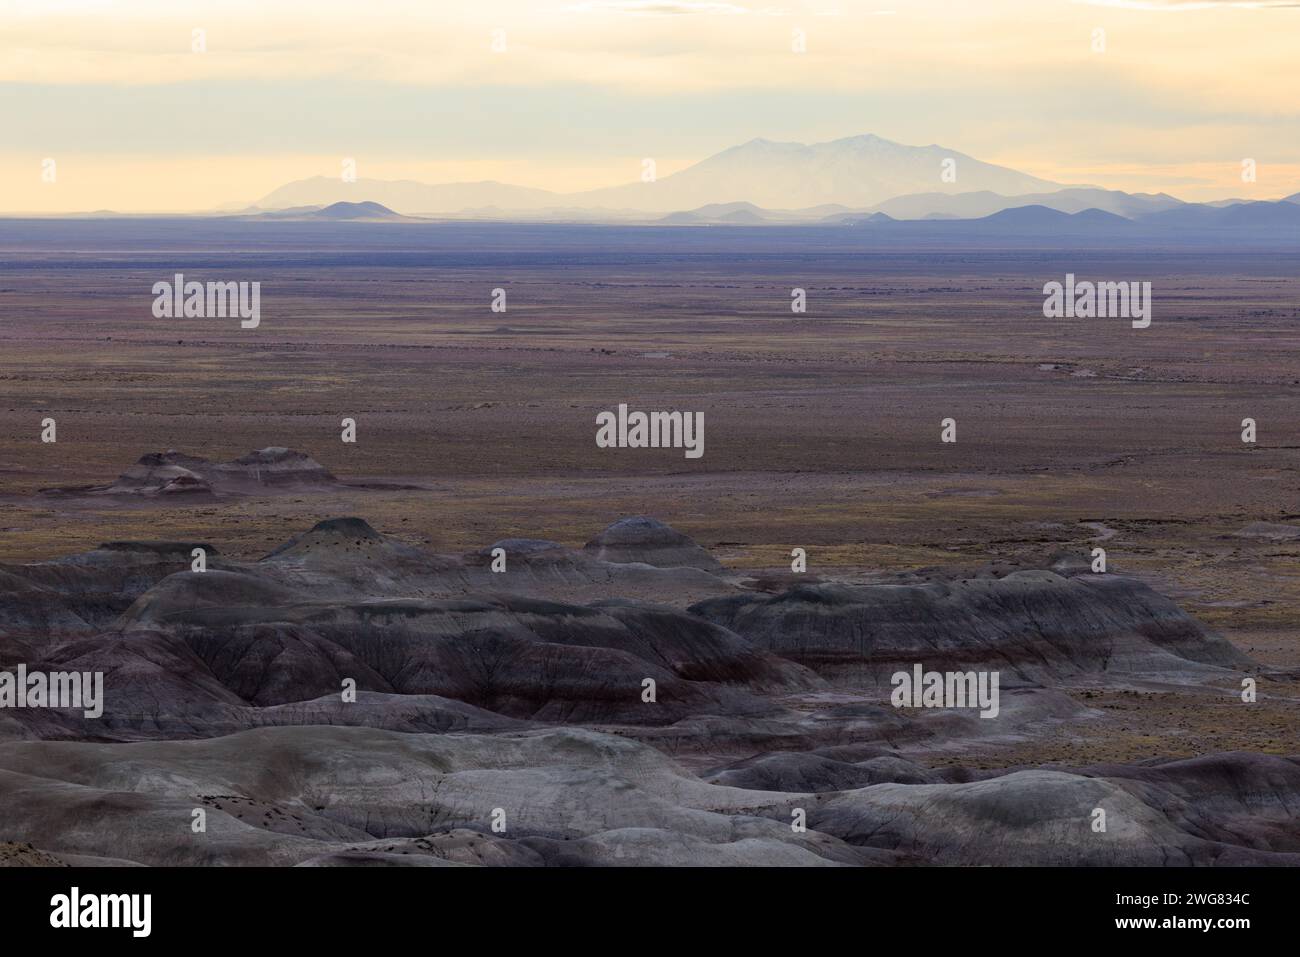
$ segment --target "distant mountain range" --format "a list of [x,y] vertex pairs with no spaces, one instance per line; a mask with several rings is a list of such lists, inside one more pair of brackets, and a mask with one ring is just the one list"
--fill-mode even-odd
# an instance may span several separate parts
[[763,225],[799,223],[856,226],[914,220],[962,220],[1027,227],[1051,223],[1072,228],[1107,228],[1135,220],[1154,228],[1295,228],[1300,210],[1300,192],[1276,202],[1230,200],[1192,205],[1165,193],[1135,193],[1054,183],[936,146],[904,146],[869,134],[817,144],[780,143],[757,139],[717,154],[660,180],[567,194],[495,182],[428,184],[411,181],[359,180],[353,183],[323,176],[288,183],[235,215],[257,219],[391,222],[449,218],[557,222],[634,222],[673,225]]
[[1070,212],[1042,204],[1009,207],[983,217],[963,219],[926,220],[909,222],[892,219],[879,212],[866,214],[856,219],[836,216],[835,221],[848,226],[880,225],[882,219],[900,226],[917,227],[931,226],[974,227],[996,230],[1012,230],[1026,234],[1037,233],[1067,235],[1086,233],[1162,235],[1207,231],[1234,230],[1280,238],[1300,239],[1300,203],[1288,201],[1248,202],[1222,207],[1199,204],[1185,204],[1127,217],[1096,207]]
[[409,215],[444,215],[468,212],[514,212],[565,209],[612,212],[669,213],[715,203],[748,202],[765,208],[796,209],[836,204],[852,210],[904,195],[923,192],[949,194],[985,190],[1005,195],[1053,191],[1061,185],[976,159],[936,145],[917,147],[902,145],[869,134],[817,144],[780,143],[759,139],[726,150],[674,174],[647,182],[567,194],[494,182],[431,185],[410,181],[359,180],[348,184],[337,178],[316,177],[287,184],[255,203],[259,209],[317,206],[364,198]]
[[[1134,240],[1215,235],[1227,230],[1272,242],[1300,242],[1300,202],[1290,199],[1276,202],[1245,202],[1227,206],[1184,204],[1167,208],[1163,202],[1152,202],[1147,213],[1131,219],[1094,206],[1071,213],[1042,204],[1011,206],[982,217],[930,217],[919,220],[901,220],[879,211],[850,214],[834,211],[827,215],[792,219],[747,203],[714,204],[652,220],[649,224],[672,226],[770,226],[800,224],[834,228],[869,230],[874,234],[924,240],[961,240],[980,236],[999,237],[1105,238]],[[246,222],[404,223],[431,224],[440,220],[404,216],[380,204],[368,201],[237,215],[228,218]]]
[[980,218],[1014,206],[1041,205],[1066,213],[1080,212],[1087,209],[1099,209],[1129,219],[1183,205],[1182,201],[1166,194],[1132,194],[1119,191],[1074,186],[1053,191],[1016,195],[1003,195],[990,191],[977,191],[950,195],[934,192],[892,198],[871,208],[869,212],[883,212],[897,219],[954,218]]
[[371,222],[421,222],[425,220],[402,215],[379,203],[371,201],[355,202],[338,202],[325,206],[300,206],[277,210],[269,210],[245,214],[235,218],[282,221]]
[[870,134],[818,144],[779,143],[758,139],[727,150],[654,183],[639,183],[569,196],[569,202],[608,208],[666,211],[689,209],[708,203],[749,202],[765,208],[801,209],[830,203],[853,207],[869,206],[902,195],[925,191],[952,193],[986,190],[1011,195],[1059,189],[1061,185],[981,161],[936,145],[921,147],[904,146]]

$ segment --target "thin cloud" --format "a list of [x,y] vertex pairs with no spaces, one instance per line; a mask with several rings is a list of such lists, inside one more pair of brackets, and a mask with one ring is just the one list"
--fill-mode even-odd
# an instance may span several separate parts
[[1195,10],[1228,8],[1245,9],[1300,8],[1300,3],[1295,0],[1074,0],[1075,3],[1087,5],[1150,11],[1178,12]]
[[587,0],[564,8],[566,12],[589,13],[621,13],[640,16],[668,16],[700,14],[711,15],[743,15],[752,12],[747,8],[729,3],[715,2],[692,2],[688,0]]

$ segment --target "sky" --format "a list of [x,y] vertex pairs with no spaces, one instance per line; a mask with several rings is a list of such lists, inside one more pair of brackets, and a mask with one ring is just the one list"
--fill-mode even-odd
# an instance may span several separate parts
[[[569,192],[638,180],[643,158],[654,158],[661,177],[750,138],[815,143],[869,132],[910,146],[933,144],[1054,181],[1136,191],[1165,191],[1188,200],[1280,198],[1300,190],[1300,0],[734,0],[310,0],[0,0],[0,212],[197,211],[249,204],[284,183],[316,175],[338,176],[344,159],[353,159],[359,177],[437,182],[496,180]],[[1243,181],[1244,160],[1254,160],[1255,181]]]

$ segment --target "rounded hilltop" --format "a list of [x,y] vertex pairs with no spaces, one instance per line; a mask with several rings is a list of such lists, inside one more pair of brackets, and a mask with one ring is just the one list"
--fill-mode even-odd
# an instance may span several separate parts
[[691,538],[659,520],[646,516],[635,516],[619,520],[610,525],[584,546],[584,550],[599,560],[614,563],[640,563],[661,567],[689,567],[715,572],[723,570],[721,564]]

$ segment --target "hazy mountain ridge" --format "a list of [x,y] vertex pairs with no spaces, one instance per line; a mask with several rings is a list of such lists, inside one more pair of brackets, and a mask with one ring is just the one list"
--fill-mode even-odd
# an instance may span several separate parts
[[[716,204],[655,219],[654,224],[672,226],[750,226],[759,227],[808,225],[851,228],[870,227],[893,229],[909,236],[949,236],[957,238],[973,230],[1053,235],[1103,235],[1134,234],[1164,236],[1179,232],[1191,233],[1250,230],[1274,238],[1300,238],[1300,204],[1285,201],[1241,203],[1225,207],[1179,203],[1169,207],[1156,200],[1146,205],[1148,212],[1127,216],[1099,206],[1080,208],[1076,197],[1062,201],[1020,204],[1021,200],[1037,197],[999,198],[1007,204],[985,215],[967,217],[936,212],[915,218],[896,218],[883,211],[865,210],[815,218],[788,212],[761,209],[750,204]],[[979,205],[987,209],[989,193],[979,195]]]
[[[923,194],[898,198],[864,210],[850,210],[831,205],[798,210],[764,208],[748,202],[713,203],[664,215],[631,212],[607,217],[579,208],[537,210],[535,217],[493,209],[466,211],[462,215],[437,219],[483,219],[509,221],[620,223],[671,226],[854,226],[896,224],[903,227],[980,224],[998,228],[1096,230],[1139,225],[1155,231],[1240,229],[1285,230],[1300,229],[1300,203],[1293,199],[1202,204],[1185,203],[1165,194],[1136,194],[1075,187],[1054,193],[1007,197],[987,191],[969,194]],[[402,215],[376,202],[364,201],[264,210],[256,207],[230,217],[248,221],[285,222],[432,223],[434,218]]]
[[758,139],[725,150],[687,168],[656,180],[566,194],[490,181],[433,185],[409,181],[358,180],[353,183],[319,176],[286,184],[254,204],[263,210],[327,204],[365,198],[407,215],[444,215],[488,207],[517,212],[562,207],[613,212],[628,210],[665,214],[717,203],[748,202],[764,208],[797,209],[833,204],[857,209],[906,194],[933,191],[943,194],[985,190],[1008,195],[1052,191],[1061,185],[935,145],[911,147],[868,134],[818,144],[780,143]]
[[339,202],[364,200],[376,202],[396,212],[407,215],[456,212],[473,207],[495,207],[505,209],[535,209],[562,203],[563,195],[543,190],[489,181],[465,183],[427,184],[409,180],[388,181],[360,179],[353,183],[347,183],[338,178],[318,176],[286,184],[256,202],[254,206],[265,211],[297,207],[326,206]]
[[1066,213],[1074,213],[1089,209],[1097,209],[1127,218],[1136,218],[1149,213],[1184,205],[1182,201],[1165,193],[1151,194],[1138,194],[1088,187],[1068,187],[1056,191],[1010,196],[988,191],[948,194],[934,192],[896,197],[870,208],[868,212],[883,212],[896,219],[922,219],[940,216],[964,219],[985,217],[1015,206],[1040,205]]
[[[1011,195],[1057,188],[1061,185],[976,159],[935,145],[920,147],[904,146],[870,134],[819,144],[779,143],[757,139],[714,155],[682,171],[651,183],[640,183],[577,194],[573,198],[595,206],[668,212],[713,203],[748,202],[763,207],[799,209],[829,203],[860,207],[928,188],[946,194],[985,188]],[[953,181],[947,184],[943,178],[946,160],[952,162]]]
[[[1053,222],[1073,228],[1103,228],[1131,220],[1162,228],[1291,228],[1300,204],[1300,192],[1277,201],[1225,200],[1212,203],[1187,203],[1167,193],[1135,193],[1084,186],[1065,186],[937,146],[906,146],[869,134],[812,145],[757,139],[726,149],[681,171],[654,181],[564,194],[492,181],[434,184],[411,181],[360,180],[350,183],[323,176],[287,183],[244,212],[264,219],[411,221],[434,218],[552,222],[643,223],[686,226],[754,226],[790,224],[856,225],[928,220],[983,221],[1009,210],[1033,206],[1066,214]],[[1031,225],[1023,215],[990,223]],[[1090,210],[1103,214],[1079,220],[1068,217]],[[1041,225],[1049,221],[1040,214],[1030,219]]]
[[377,202],[371,201],[338,202],[325,206],[298,206],[275,210],[256,209],[241,214],[244,218],[282,221],[355,222],[419,222],[418,218],[405,216]]

